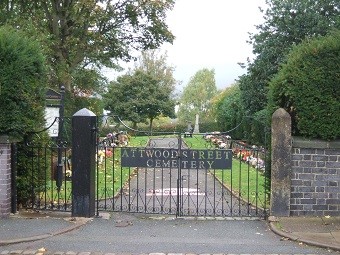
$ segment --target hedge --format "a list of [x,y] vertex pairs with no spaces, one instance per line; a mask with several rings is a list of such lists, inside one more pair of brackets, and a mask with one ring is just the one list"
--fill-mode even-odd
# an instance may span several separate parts
[[270,83],[269,96],[269,105],[271,112],[280,106],[290,113],[292,120],[292,130],[294,135],[300,135],[309,138],[319,138],[329,140],[340,138],[340,130],[339,126],[340,120],[340,31],[334,31],[326,37],[320,37],[307,40],[293,48],[289,54],[286,63],[282,65],[278,74]]

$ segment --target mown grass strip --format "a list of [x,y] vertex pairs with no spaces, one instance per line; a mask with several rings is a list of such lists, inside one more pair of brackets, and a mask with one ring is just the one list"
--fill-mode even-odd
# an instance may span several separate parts
[[[244,162],[237,158],[233,158],[232,167],[231,171],[227,169],[221,170],[220,169],[214,170],[210,170],[213,175],[226,187],[236,196],[240,196],[246,202],[258,207],[263,208],[269,208],[269,201],[267,197],[266,184],[266,178],[263,172],[259,171],[248,164]],[[184,138],[185,142],[189,148],[196,149],[208,149],[215,148],[215,146],[209,142],[204,139],[202,135],[193,135],[193,138]]]

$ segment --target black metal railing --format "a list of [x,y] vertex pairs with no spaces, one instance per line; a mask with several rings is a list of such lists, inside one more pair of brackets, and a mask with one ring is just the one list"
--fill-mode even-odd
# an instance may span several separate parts
[[[120,123],[125,128],[124,132],[119,132],[117,122],[107,117],[99,117],[98,129],[94,130],[97,134],[96,155],[96,213],[103,211],[114,211],[159,214],[170,214],[178,216],[247,217],[254,217],[265,218],[268,212],[269,204],[269,195],[266,159],[268,155],[265,147],[249,145],[244,141],[233,140],[229,134],[216,132],[212,133],[196,134],[184,137],[184,133],[168,132],[139,132]],[[64,142],[49,139],[47,143],[26,143],[18,144],[17,184],[20,188],[17,195],[20,206],[31,209],[72,211],[72,168],[71,159],[72,155],[71,146]],[[171,164],[167,162],[144,165],[122,165],[122,155],[127,152],[126,147],[130,147],[130,151],[148,149],[150,153],[157,152],[155,158],[150,156],[149,160],[154,160],[158,157],[157,153],[166,153],[166,155],[176,155]],[[223,155],[230,155],[230,162],[226,167],[220,166],[216,167],[210,162],[210,168],[196,162],[208,160],[211,155],[222,155],[220,152],[227,152]],[[197,153],[197,159],[189,158],[194,162],[190,164],[182,162],[188,159],[187,154],[189,150],[197,150],[197,144],[201,144]],[[137,136],[133,140],[138,142],[133,144],[129,138],[128,132]],[[110,136],[105,135],[111,128],[115,129]],[[164,156],[159,156],[158,160],[164,160]]]
[[[265,164],[263,159],[265,152],[263,148],[254,147],[238,146],[238,141],[228,140],[229,147],[224,149],[232,150],[233,156],[231,169],[201,169],[199,166],[187,169],[166,165],[162,167],[123,167],[120,161],[123,147],[117,146],[102,146],[97,153],[103,157],[97,161],[97,213],[102,210],[157,214],[171,214],[180,216],[258,217],[263,218],[267,216],[268,200],[268,191],[266,187]],[[152,150],[161,147],[171,147],[175,150],[179,149],[177,144],[187,145],[181,134],[163,135],[148,136],[148,145],[152,144]],[[205,149],[210,153],[220,149],[208,141]],[[188,139],[204,139],[204,134],[198,134]],[[135,151],[141,147],[134,147]]]

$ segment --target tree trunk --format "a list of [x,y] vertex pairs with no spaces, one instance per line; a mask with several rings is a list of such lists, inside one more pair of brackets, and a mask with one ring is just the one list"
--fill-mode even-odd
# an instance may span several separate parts
[[149,127],[150,135],[152,135],[152,128],[153,122],[153,118],[150,118],[150,122]]

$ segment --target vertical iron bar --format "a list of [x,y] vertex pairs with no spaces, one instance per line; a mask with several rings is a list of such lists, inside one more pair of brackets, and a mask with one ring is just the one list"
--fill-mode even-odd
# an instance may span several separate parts
[[222,168],[221,177],[221,186],[220,184],[221,188],[221,215],[223,218],[224,214],[224,189],[223,191],[224,183],[224,173],[226,169],[224,171]]
[[268,175],[267,170],[268,172],[267,149],[268,147],[267,142],[268,144],[267,137],[267,128],[265,125],[264,130],[265,135],[264,140],[264,159],[263,157],[264,163],[264,188],[264,218],[267,218],[267,210],[266,205],[267,207],[267,198],[268,200],[267,191],[267,185],[268,187],[267,181],[270,181],[267,179]]
[[164,197],[163,199],[164,193],[164,169],[162,166],[161,171],[162,171],[161,174],[161,192],[162,190],[161,197],[161,213],[164,213]]
[[98,125],[98,121],[97,123],[97,132],[96,137],[97,135],[96,144],[97,142],[96,147],[96,217],[99,217],[99,138]]
[[208,179],[208,170],[205,170],[205,204],[204,215],[207,216],[207,204],[208,194],[209,196],[208,191],[208,185],[207,187],[208,183],[207,185]]
[[247,214],[249,217],[250,213],[251,202],[250,199],[250,163],[248,159],[248,167],[247,182]]
[[152,211],[154,214],[155,210],[156,194],[156,168],[153,168],[153,190],[152,194],[153,192],[152,199]]
[[[256,217],[258,214],[258,191],[259,193],[258,189],[259,175],[259,169],[255,168],[256,172],[256,179],[255,183],[256,181],[255,194],[255,203]],[[257,156],[256,167],[258,167],[258,166],[259,160],[258,162],[259,157],[258,150],[257,151]]]
[[36,173],[37,179],[37,192],[38,196],[37,207],[38,209],[42,209],[39,207],[41,206],[40,201],[41,200],[40,197],[41,190],[40,186],[41,166],[41,162],[40,158],[41,154],[41,148],[39,148],[41,147],[37,148],[37,175]]
[[178,168],[177,185],[177,212],[176,216],[181,216],[182,212],[182,203],[181,199],[182,199],[180,192],[181,194],[181,184],[182,186],[181,177],[181,158],[182,140],[182,136],[181,132],[179,132],[178,137]]
[[62,85],[60,88],[60,97],[61,95],[60,102],[59,114],[58,133],[58,139],[57,137],[58,143],[57,141],[58,149],[58,156],[57,173],[56,184],[58,192],[59,193],[60,191],[63,179],[63,172],[62,155],[63,133],[64,113],[64,101],[65,87]]
[[[196,215],[199,215],[199,195],[198,197],[199,189],[199,174],[197,170],[196,173],[196,177],[197,189],[196,204]],[[205,189],[205,195],[207,191]]]
[[147,168],[144,168],[144,177],[145,175],[144,180],[144,211],[146,214],[147,210],[147,170],[148,172]]
[[123,168],[121,165],[120,172],[120,211],[123,211],[123,197],[124,193],[123,178],[122,179],[123,175]]
[[137,198],[136,203],[136,207],[137,205],[136,211],[139,212],[139,169],[137,166],[136,171],[137,171],[136,176],[137,180],[136,181],[136,200]]
[[188,214],[190,214],[190,205],[191,197],[190,186],[191,188],[190,181],[190,174],[191,170],[190,167],[187,171],[187,185],[186,190],[187,188],[187,193],[186,197],[187,195],[188,207]]
[[233,196],[232,194],[233,192],[233,171],[231,171],[230,174],[230,193],[229,191],[230,195],[230,216],[233,216],[232,210],[233,206],[233,198],[232,200]]
[[[97,155],[97,159],[96,174],[96,217],[99,217],[99,168],[98,157]],[[97,154],[98,156],[98,152],[97,150]]]
[[169,190],[170,188],[169,193],[169,213],[173,212],[172,211],[172,205],[171,207],[172,203],[172,169],[170,164],[169,173]]
[[[48,171],[47,167],[48,169],[48,151],[49,153],[47,146],[45,146],[44,151],[45,151],[44,154],[45,152],[44,161],[44,167],[45,171],[44,176],[44,209],[47,209],[47,182],[48,178],[47,177]],[[51,170],[52,172],[52,169]]]
[[213,183],[214,187],[213,188],[213,214],[215,217],[216,213],[216,181],[217,181],[215,177],[216,175],[216,170],[214,167],[213,173],[214,171]]
[[128,168],[129,173],[128,184],[128,210],[130,213],[131,209],[131,188],[130,190],[131,184],[131,167]]
[[56,171],[55,173],[56,169],[54,167],[55,158],[54,157],[54,149],[56,149],[52,147],[51,150],[51,167],[53,167],[53,175],[51,179],[51,186],[50,190],[51,194],[51,207],[53,210],[54,206],[54,179],[56,179]]
[[[199,215],[199,201],[198,197],[199,189],[199,182],[198,173],[197,171],[196,177],[196,181],[197,185],[196,188],[197,186],[196,193],[197,193],[196,198],[196,215]],[[206,194],[206,193],[207,192],[203,193]]]
[[32,208],[30,209],[34,209],[35,200],[34,187],[35,187],[34,180],[34,155],[35,155],[34,151],[34,147],[32,147],[31,155],[33,155],[31,159],[31,194],[32,204]]
[[242,160],[240,160],[239,175],[239,185],[238,183],[239,187],[238,190],[239,195],[238,200],[238,216],[240,216],[241,212],[241,197],[242,195],[241,190],[241,186],[242,170]]
[[115,165],[117,154],[120,155],[117,151],[119,149],[115,147],[112,147],[112,179],[112,211],[116,210],[115,209],[115,192],[116,194],[115,183],[116,183],[115,180],[117,175],[116,172],[116,163]]
[[105,144],[104,148],[105,152],[104,150],[104,210],[108,209],[107,208],[107,148]]
[[65,170],[64,177],[64,210],[67,211],[67,205],[69,200],[71,200],[69,195],[68,197],[67,194],[68,186],[67,179],[66,170],[70,170],[69,168],[69,164],[67,154],[67,147],[63,148],[64,158],[63,156],[64,170]]

